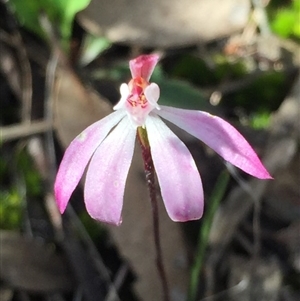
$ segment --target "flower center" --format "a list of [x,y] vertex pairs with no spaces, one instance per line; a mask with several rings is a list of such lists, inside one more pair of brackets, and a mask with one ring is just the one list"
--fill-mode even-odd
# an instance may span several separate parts
[[130,93],[127,99],[127,101],[132,107],[133,108],[139,108],[144,109],[148,106],[148,102],[144,93],[144,89],[150,84],[143,79],[144,78],[138,77],[131,80],[128,85]]
[[144,126],[146,118],[153,109],[160,109],[157,103],[159,98],[160,92],[158,85],[154,83],[150,83],[142,77],[135,77],[128,84],[122,84],[120,88],[121,98],[118,104],[114,106],[114,110],[125,109],[134,126]]

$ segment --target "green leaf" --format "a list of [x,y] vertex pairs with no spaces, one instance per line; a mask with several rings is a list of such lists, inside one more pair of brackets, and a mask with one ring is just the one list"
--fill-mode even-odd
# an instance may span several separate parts
[[257,112],[250,116],[249,122],[251,127],[255,129],[263,129],[267,128],[270,124],[270,117],[271,117],[269,112]]
[[158,84],[160,88],[160,97],[158,103],[162,105],[172,106],[174,107],[186,109],[194,109],[203,110],[208,109],[209,105],[207,100],[201,91],[195,88],[187,82],[179,80],[174,79],[170,79],[165,76],[160,66],[157,66],[153,73],[150,81]]
[[11,188],[9,191],[2,189],[0,192],[0,229],[16,229],[20,228],[21,224],[23,210],[22,203],[22,198],[15,188]]
[[203,110],[210,110],[210,106],[207,100],[201,92],[201,91],[195,88],[188,83],[184,81],[170,79],[164,78],[156,80],[154,76],[152,81],[158,84],[161,92],[160,97],[158,103],[162,105],[172,106],[174,107],[186,109]]
[[272,29],[278,34],[283,37],[288,37],[292,34],[295,21],[295,16],[293,12],[288,10],[282,10],[277,16],[273,23],[272,24]]
[[194,263],[192,267],[189,289],[188,294],[188,301],[196,301],[197,293],[199,285],[199,277],[201,273],[204,262],[209,236],[210,231],[213,221],[216,212],[218,208],[220,203],[224,196],[229,182],[230,176],[226,170],[220,174],[218,178],[211,196],[207,203],[207,208],[202,219],[202,225],[200,229],[198,238],[197,247],[197,251]]
[[73,21],[76,14],[78,12],[85,8],[90,2],[90,0],[20,0],[9,0],[9,2],[13,10],[14,10],[19,21],[26,29],[33,32],[42,38],[46,38],[45,34],[43,30],[40,25],[39,17],[42,12],[46,13],[51,23],[58,28],[62,39],[63,48],[64,47],[66,51],[68,48],[68,43],[71,36],[72,30]]
[[16,157],[15,159],[17,163],[17,167],[19,168],[20,172],[19,172],[21,177],[22,176],[25,182],[27,194],[29,196],[35,196],[37,197],[41,195],[43,187],[42,183],[42,179],[39,173],[36,169],[31,157],[24,151],[19,152],[21,153],[16,153]]
[[293,36],[300,38],[300,0],[295,0],[291,2],[290,6],[279,9],[276,14],[273,21],[271,22],[271,26],[274,32],[281,36],[285,38]]
[[45,6],[45,2],[43,2],[35,0],[24,1],[20,0],[10,0],[9,3],[11,6],[21,25],[25,27],[27,29],[43,37],[44,33],[39,25],[38,14],[39,16],[39,11],[46,7]]
[[111,46],[111,42],[107,39],[108,38],[95,36],[91,34],[86,34],[84,39],[80,60],[80,64],[83,66],[87,65],[91,62],[99,55]]
[[61,22],[60,26],[62,35],[63,38],[68,39],[70,38],[72,30],[72,24],[76,14],[77,13],[87,7],[90,2],[90,0],[63,0],[65,1],[59,0],[47,0],[54,3],[55,2],[58,8],[61,15]]
[[193,84],[202,86],[211,84],[216,82],[216,74],[213,73],[207,65],[207,63],[203,59],[187,54],[183,54],[178,59],[174,60],[169,68],[171,70],[167,70],[168,74],[175,78],[182,79],[186,80]]

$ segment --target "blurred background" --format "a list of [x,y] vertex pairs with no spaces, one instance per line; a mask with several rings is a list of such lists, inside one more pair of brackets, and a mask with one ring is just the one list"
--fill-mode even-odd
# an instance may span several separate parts
[[130,80],[128,61],[141,54],[157,52],[162,57],[151,79],[161,87],[161,97],[158,103],[176,107],[208,111],[227,120],[241,132],[255,149],[275,180],[269,181],[256,180],[228,165],[206,146],[186,133],[170,125],[172,129],[188,147],[193,155],[202,177],[206,203],[204,217],[199,221],[181,224],[172,222],[166,214],[163,203],[159,199],[159,208],[163,256],[169,282],[171,301],[295,301],[300,300],[300,82],[299,74],[300,56],[300,0],[85,0],[0,0],[0,273],[0,301],[109,301],[162,300],[161,284],[156,271],[151,210],[140,151],[137,146],[126,187],[122,226],[114,227],[98,223],[86,214],[81,185],[75,191],[65,214],[61,216],[56,207],[53,192],[53,184],[58,166],[66,147],[84,128],[112,112],[113,105],[119,101],[119,85]]

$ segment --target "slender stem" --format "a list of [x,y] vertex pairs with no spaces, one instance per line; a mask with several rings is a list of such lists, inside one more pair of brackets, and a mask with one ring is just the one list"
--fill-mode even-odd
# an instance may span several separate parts
[[147,183],[148,188],[151,202],[153,223],[154,241],[155,245],[156,257],[156,263],[159,276],[161,280],[163,291],[164,297],[164,301],[170,301],[169,295],[169,291],[167,279],[165,270],[163,262],[161,244],[160,238],[159,223],[158,207],[157,202],[155,182],[155,171],[151,154],[148,140],[146,130],[140,127],[138,129],[138,137],[142,150],[142,154],[144,162],[144,166]]
[[190,284],[188,294],[188,301],[196,301],[197,299],[198,287],[199,279],[203,268],[205,256],[207,248],[210,230],[213,222],[213,219],[226,190],[229,180],[229,174],[224,171],[219,175],[218,179],[208,203],[207,209],[203,218],[202,226],[199,232],[195,262],[194,262],[191,273]]

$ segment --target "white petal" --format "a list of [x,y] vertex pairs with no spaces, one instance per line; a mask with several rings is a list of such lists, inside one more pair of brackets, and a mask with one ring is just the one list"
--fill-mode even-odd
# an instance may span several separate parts
[[160,96],[160,91],[159,86],[155,83],[151,83],[150,85],[145,88],[144,93],[148,102],[154,107],[159,110],[161,109],[157,103]]
[[123,108],[127,100],[130,93],[128,85],[126,83],[122,83],[124,84],[121,84],[120,89],[121,98],[119,102],[112,108],[115,110],[119,110],[117,109]]

